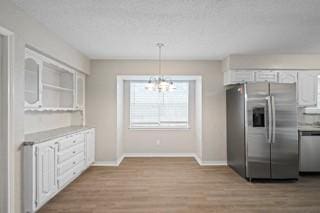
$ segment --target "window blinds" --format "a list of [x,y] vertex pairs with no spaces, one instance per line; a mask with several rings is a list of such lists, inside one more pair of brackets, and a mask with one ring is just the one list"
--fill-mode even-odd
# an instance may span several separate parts
[[162,93],[151,91],[146,90],[145,86],[147,82],[142,82],[130,81],[130,127],[133,128],[171,128],[169,127],[175,128],[179,127],[186,128],[188,127],[188,113],[189,99],[189,82],[173,82],[176,86],[176,90],[169,92]]

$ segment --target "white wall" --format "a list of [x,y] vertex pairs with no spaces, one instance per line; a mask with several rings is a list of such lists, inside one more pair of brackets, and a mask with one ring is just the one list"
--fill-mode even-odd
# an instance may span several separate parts
[[[154,130],[132,129],[129,128],[130,118],[130,81],[125,81],[124,88],[124,121],[123,142],[123,146],[124,153],[129,154],[191,154],[196,154],[196,137],[194,119],[195,121],[195,98],[194,81],[190,81],[189,109],[189,122],[190,128],[177,130],[176,129],[168,130]],[[160,144],[156,144],[159,139]]]
[[121,158],[123,155],[124,146],[123,143],[123,138],[124,120],[124,81],[121,79],[117,78],[117,101],[116,99],[117,107],[117,142],[116,140],[117,146],[117,160],[120,161],[116,164],[120,163]]
[[[86,84],[86,114],[87,124],[96,127],[96,161],[116,161],[117,159],[117,99],[117,75],[153,75],[157,74],[157,61],[145,60],[93,60],[91,67],[91,74],[88,78]],[[203,82],[203,118],[202,122],[203,130],[202,138],[203,142],[203,161],[226,161],[226,131],[225,92],[223,84],[223,75],[220,61],[165,61],[163,64],[163,73],[170,75],[198,75],[202,76]]]
[[[6,180],[5,176],[7,172],[6,171],[6,162],[7,164],[6,153],[3,151],[6,150],[6,147],[3,140],[2,141],[3,135],[3,129],[2,122],[0,122],[0,140],[1,138],[0,145],[0,212],[5,212],[6,204],[7,203],[6,194],[5,184]],[[3,66],[2,59],[3,61],[2,54],[3,49],[2,46],[2,42],[3,38],[0,34],[0,81],[2,85],[2,79],[3,79],[2,75],[3,69],[2,71]],[[2,99],[0,96],[0,121],[2,121]],[[0,85],[0,93],[2,96],[2,89]]]
[[81,71],[90,74],[90,62],[87,57],[61,40],[58,36],[48,30],[43,25],[39,23],[34,19],[29,16],[9,0],[1,0],[0,5],[0,26],[4,27],[15,33],[18,39],[23,43],[31,46],[77,69]]
[[24,117],[24,133],[26,134],[53,129],[72,125],[72,114],[69,112],[25,112]]
[[22,170],[21,163],[21,145],[24,139],[24,113],[23,109],[24,103],[24,54],[25,45],[27,44],[32,46],[43,52],[44,52],[81,71],[89,73],[90,69],[90,62],[88,58],[76,50],[65,43],[58,37],[22,11],[9,0],[0,0],[0,26],[1,26],[15,33],[15,52],[14,85],[14,107],[15,127],[14,131],[15,139],[15,185],[15,213],[19,213],[21,210],[21,174]]

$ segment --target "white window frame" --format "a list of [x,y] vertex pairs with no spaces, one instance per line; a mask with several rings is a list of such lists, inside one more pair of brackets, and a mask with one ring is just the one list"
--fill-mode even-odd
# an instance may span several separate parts
[[[128,111],[129,109],[128,115],[129,129],[136,130],[187,130],[191,129],[190,122],[190,87],[190,81],[186,80],[173,80],[173,82],[183,82],[188,83],[188,95],[187,114],[187,124],[182,126],[167,126],[169,125],[163,126],[159,126],[161,125],[155,126],[140,126],[132,125],[131,118],[131,105],[130,101],[131,97],[131,86],[130,84],[136,82],[143,82],[147,83],[147,81],[145,80],[130,80],[129,82],[129,90]],[[173,123],[177,123],[179,122],[175,122]],[[154,123],[157,124],[159,123]]]

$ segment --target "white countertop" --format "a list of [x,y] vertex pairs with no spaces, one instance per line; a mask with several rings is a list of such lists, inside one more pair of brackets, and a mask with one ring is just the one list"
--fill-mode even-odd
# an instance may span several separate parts
[[319,131],[320,133],[320,126],[306,125],[302,126],[299,126],[298,129],[300,131]]
[[64,136],[93,128],[94,127],[82,126],[69,126],[67,127],[59,128],[46,131],[37,132],[29,134],[27,134],[24,136],[25,140],[24,141],[24,145],[32,145],[38,143],[40,143],[57,138]]

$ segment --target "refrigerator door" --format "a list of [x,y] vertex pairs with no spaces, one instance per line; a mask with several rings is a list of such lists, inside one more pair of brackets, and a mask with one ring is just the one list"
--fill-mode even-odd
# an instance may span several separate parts
[[270,165],[270,159],[271,125],[270,127],[271,122],[270,118],[271,114],[271,101],[269,98],[269,83],[247,83],[246,86],[246,144],[247,154],[246,158],[247,178],[271,178]]
[[245,95],[244,86],[242,83],[241,85],[237,85],[230,88],[226,91],[227,119],[227,151],[228,165],[243,177],[246,177],[246,172],[245,167],[246,169],[245,156]]
[[288,84],[270,83],[270,94],[272,98],[272,112],[274,120],[273,125],[271,149],[271,177],[274,179],[294,179],[298,178],[298,167],[299,163],[298,154],[298,140],[297,119],[296,96],[296,84]]

